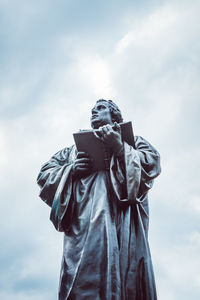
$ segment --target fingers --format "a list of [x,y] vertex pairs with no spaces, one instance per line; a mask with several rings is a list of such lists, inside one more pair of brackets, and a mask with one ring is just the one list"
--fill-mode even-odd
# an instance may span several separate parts
[[94,131],[93,132],[96,138],[102,141],[104,141],[104,138],[106,134],[103,132],[103,131],[101,126],[98,130]]
[[111,135],[113,132],[113,130],[110,124],[106,125],[105,125],[99,128],[99,132],[100,136],[104,139],[108,139],[106,138]]
[[88,165],[84,164],[75,164],[75,170],[80,171],[85,171],[90,169],[92,168]]
[[89,155],[85,152],[78,152],[77,154],[77,158],[89,158]]
[[74,163],[74,168],[77,170],[88,170],[92,168],[93,161],[89,158],[83,157],[81,158],[77,158]]
[[88,174],[92,171],[93,167],[93,161],[86,152],[81,152],[81,151],[77,153],[77,156],[73,164],[72,174],[73,178],[78,178],[84,176]]
[[76,164],[75,162],[72,170],[72,175],[74,179],[83,177],[84,176],[89,174],[92,170],[91,166],[90,168],[89,165],[85,166],[85,164]]
[[113,129],[120,132],[121,130],[121,128],[119,124],[115,121],[114,124]]
[[93,131],[94,134],[96,138],[101,140],[101,137],[98,131]]
[[105,133],[106,134],[112,130],[111,125],[110,127],[107,125],[105,125],[100,128],[101,132]]
[[109,124],[99,127],[99,129],[95,131],[94,132],[95,137],[109,144],[113,144],[114,140],[119,139],[121,135],[121,129],[120,125],[116,122],[115,121],[114,126],[112,126]]
[[105,126],[100,127],[101,132],[104,134],[106,134],[106,135],[111,133],[112,132],[113,132],[112,126],[109,124],[107,125],[103,125]]
[[89,158],[84,158],[86,157],[82,158],[78,158],[76,159],[78,163],[90,163],[91,159]]

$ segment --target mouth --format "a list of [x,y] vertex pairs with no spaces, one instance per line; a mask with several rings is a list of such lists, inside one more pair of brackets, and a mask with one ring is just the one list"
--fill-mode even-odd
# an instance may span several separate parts
[[93,114],[91,117],[91,119],[94,119],[98,117],[98,115],[97,114]]

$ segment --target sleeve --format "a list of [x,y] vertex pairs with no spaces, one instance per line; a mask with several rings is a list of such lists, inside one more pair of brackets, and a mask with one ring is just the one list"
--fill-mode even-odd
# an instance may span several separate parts
[[149,191],[148,190],[152,188],[154,180],[161,172],[160,160],[160,156],[156,149],[147,141],[144,138],[140,137],[136,137],[136,141],[135,142],[137,151],[140,159],[141,169],[141,175],[139,193],[138,197],[139,196],[144,194]]
[[72,194],[72,173],[71,175],[72,164],[69,160],[69,156],[70,148],[65,148],[57,153],[46,163],[42,167],[37,178],[37,182],[40,187],[40,193],[39,195],[41,199],[51,207],[50,219],[53,223],[55,227],[58,231],[64,231],[62,224],[63,219],[69,205]]
[[144,196],[153,185],[153,181],[160,173],[160,158],[159,154],[154,147],[149,144],[146,140],[141,137],[136,137],[135,140],[136,149],[124,142],[124,169],[120,167],[120,163],[118,158],[112,157],[111,162],[110,174],[112,186],[117,198],[120,202],[137,203],[135,204],[142,202],[145,197]]

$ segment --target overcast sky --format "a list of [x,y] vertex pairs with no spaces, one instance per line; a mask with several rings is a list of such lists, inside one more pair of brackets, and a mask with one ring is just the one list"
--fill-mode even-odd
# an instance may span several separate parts
[[199,82],[200,66],[199,62],[200,44],[200,0],[100,0],[0,0],[0,169],[1,221],[0,232],[1,240],[0,255],[0,300],[56,300],[62,252],[62,242],[63,234],[56,232],[49,219],[50,208],[39,199],[36,178],[42,164],[60,149],[73,144],[72,133],[81,128],[89,128],[90,111],[98,98],[113,99],[119,106],[126,121],[132,120],[135,134],[143,136],[160,152],[162,160],[162,172],[149,195],[150,201],[150,243],[156,279],[159,300],[200,300],[200,179],[199,102],[200,86]]

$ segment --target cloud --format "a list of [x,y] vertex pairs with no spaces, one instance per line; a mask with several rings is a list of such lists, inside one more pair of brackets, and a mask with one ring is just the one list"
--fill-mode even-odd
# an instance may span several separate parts
[[88,55],[89,56],[79,57],[79,71],[82,77],[85,78],[85,82],[88,86],[89,83],[89,88],[92,87],[94,95],[95,93],[96,95],[96,99],[100,98],[102,94],[106,96],[103,96],[107,99],[108,98],[114,93],[112,85],[112,82],[110,72],[110,67],[108,63],[104,60],[101,57]]
[[[172,244],[168,247],[165,247],[159,244],[159,248],[154,254],[154,258],[157,265],[160,266],[157,276],[158,280],[158,284],[162,289],[166,291],[166,295],[162,294],[163,299],[177,299],[177,296],[181,296],[186,299],[190,296],[194,299],[198,299],[199,281],[198,271],[199,267],[199,260],[197,259],[199,250],[199,232],[194,231],[187,236],[185,236],[182,242]],[[193,278],[189,285],[188,283],[188,278]],[[160,254],[156,252],[160,250]],[[194,271],[196,275],[194,279]]]
[[[148,44],[148,48],[155,47],[155,44],[159,45],[161,40],[165,39],[167,34],[166,33],[173,31],[174,26],[178,23],[180,17],[177,11],[172,7],[167,5],[160,8],[145,18],[138,22],[135,26],[130,32],[126,33],[124,37],[119,41],[117,45],[116,50],[118,54],[122,54],[129,47],[140,47],[145,48]],[[168,47],[165,47],[166,52],[167,51]],[[165,45],[167,45],[167,41],[165,41]]]

